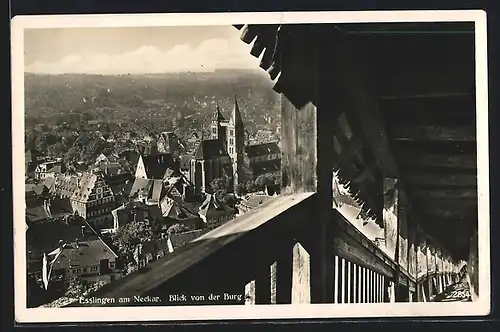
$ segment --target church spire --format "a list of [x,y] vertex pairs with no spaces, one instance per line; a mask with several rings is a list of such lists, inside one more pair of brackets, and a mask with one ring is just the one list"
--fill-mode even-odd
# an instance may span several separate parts
[[221,114],[219,105],[217,102],[216,108],[214,112],[213,119],[214,120],[218,122],[223,121],[225,120],[222,114]]
[[236,95],[234,95],[234,105],[233,110],[231,116],[230,122],[236,126],[243,126],[243,123],[239,108],[238,101],[237,103]]

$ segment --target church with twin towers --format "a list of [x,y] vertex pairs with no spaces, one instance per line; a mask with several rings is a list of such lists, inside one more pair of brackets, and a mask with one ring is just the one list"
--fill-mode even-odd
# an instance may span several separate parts
[[211,191],[210,185],[214,179],[226,176],[230,178],[231,186],[235,191],[239,184],[244,184],[262,174],[280,172],[281,152],[276,142],[251,145],[246,145],[245,130],[238,102],[235,95],[233,107],[228,120],[224,118],[218,105],[214,111],[211,120],[210,139],[201,141],[191,161],[190,168],[190,178],[198,192]]

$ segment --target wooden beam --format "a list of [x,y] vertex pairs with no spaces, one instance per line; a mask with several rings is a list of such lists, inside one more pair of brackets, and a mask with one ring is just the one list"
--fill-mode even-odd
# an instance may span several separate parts
[[281,163],[282,177],[282,194],[305,192],[316,192],[317,206],[311,213],[312,223],[304,223],[303,231],[295,235],[297,240],[309,254],[310,279],[310,303],[333,303],[334,260],[331,249],[333,241],[334,231],[332,224],[332,207],[333,153],[333,143],[331,125],[341,112],[341,106],[335,109],[336,94],[328,90],[335,86],[328,69],[331,61],[328,48],[323,48],[321,29],[307,25],[293,25],[279,30],[279,49],[275,57],[281,64],[281,74],[276,89],[282,92],[282,159]]
[[399,262],[398,256],[399,254],[398,250],[399,230],[399,191],[398,180],[393,178],[384,178],[383,187],[384,202],[383,215],[383,223],[386,251],[391,259],[395,260],[398,265]]
[[409,173],[404,175],[404,180],[406,181],[414,187],[429,185],[438,186],[442,185],[451,186],[477,186],[477,175],[473,174],[446,174],[424,173],[414,173]]
[[379,87],[380,95],[385,97],[390,96],[413,95],[417,95],[433,93],[445,94],[466,93],[474,93],[474,77],[473,62],[472,60],[470,68],[459,67],[453,68],[443,66],[423,65],[419,68],[412,64],[409,69],[398,67],[398,71],[393,77],[382,76],[383,80],[379,81]]
[[468,218],[469,217],[478,213],[473,211],[468,213],[467,215],[464,215],[464,210],[452,209],[445,207],[428,207],[430,208],[426,208],[425,215],[428,216],[433,216],[436,218],[456,218],[456,219],[464,217]]
[[436,200],[445,199],[468,199],[472,198],[473,199],[477,199],[477,188],[472,188],[470,189],[417,189],[412,191],[412,197],[415,199],[438,199]]
[[439,96],[422,98],[407,98],[381,99],[379,104],[386,120],[391,123],[411,123],[418,124],[448,124],[452,123],[461,124],[468,124],[475,123],[476,111],[476,105],[474,95],[462,95]]
[[426,197],[424,198],[415,199],[413,203],[420,205],[424,205],[427,207],[437,206],[444,207],[453,207],[457,209],[463,209],[473,207],[477,207],[478,205],[477,198],[442,198],[438,200],[436,199]]
[[408,140],[415,141],[476,141],[476,132],[474,126],[422,126],[400,125],[398,126],[394,126],[389,129],[389,135],[391,140],[399,140],[406,141]]
[[465,155],[469,154],[475,156],[477,152],[477,145],[475,141],[409,141],[411,140],[404,141],[392,140],[391,145],[393,148],[393,154],[396,156],[402,153],[409,152],[420,155],[429,154],[434,154],[453,155],[460,154]]
[[[352,112],[348,113],[350,123],[355,123],[364,137],[368,148],[370,149],[377,164],[382,171],[385,177],[392,178],[398,178],[399,174],[398,168],[395,160],[392,154],[389,139],[383,124],[381,115],[378,108],[378,102],[376,98],[372,93],[373,89],[368,82],[372,82],[368,74],[367,64],[360,61],[358,53],[354,51],[355,45],[342,35],[337,35],[335,53],[332,61],[336,66],[336,71],[339,79],[342,83],[344,95],[343,96],[352,107]],[[402,203],[406,204],[408,200],[400,182],[401,198]]]
[[398,163],[403,166],[411,166],[438,167],[463,168],[464,169],[477,169],[477,157],[472,154],[418,154],[411,151],[400,151],[397,155]]

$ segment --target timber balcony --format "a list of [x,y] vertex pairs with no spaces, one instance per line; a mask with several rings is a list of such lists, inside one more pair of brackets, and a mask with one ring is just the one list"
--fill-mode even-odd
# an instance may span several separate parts
[[[237,26],[242,32],[242,41],[252,45],[251,54],[261,59],[261,67],[268,72],[282,98],[282,194],[134,273],[105,286],[90,296],[115,298],[138,295],[167,296],[171,294],[204,294],[218,292],[242,293],[251,288],[252,302],[259,304],[320,303],[358,303],[432,301],[449,286],[466,280],[474,300],[479,291],[477,280],[477,202],[474,64],[474,36],[472,24],[403,24],[388,26],[371,24],[345,25],[289,25]],[[332,185],[334,172],[362,207],[366,222],[373,222],[383,229],[385,244],[377,246],[346,218],[335,203]]]

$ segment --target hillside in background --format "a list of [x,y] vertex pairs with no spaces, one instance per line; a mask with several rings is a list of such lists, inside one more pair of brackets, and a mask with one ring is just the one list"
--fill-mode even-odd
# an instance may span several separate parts
[[93,75],[75,74],[53,75],[25,73],[25,112],[27,123],[40,123],[43,117],[43,123],[65,120],[66,116],[85,115],[87,119],[95,119],[121,121],[150,119],[154,121],[168,119],[175,117],[189,117],[209,109],[213,110],[217,102],[226,114],[232,107],[232,98],[236,95],[244,116],[258,117],[269,115],[279,116],[279,97],[272,89],[272,83],[263,71],[256,70],[218,70],[214,72],[135,75]]

